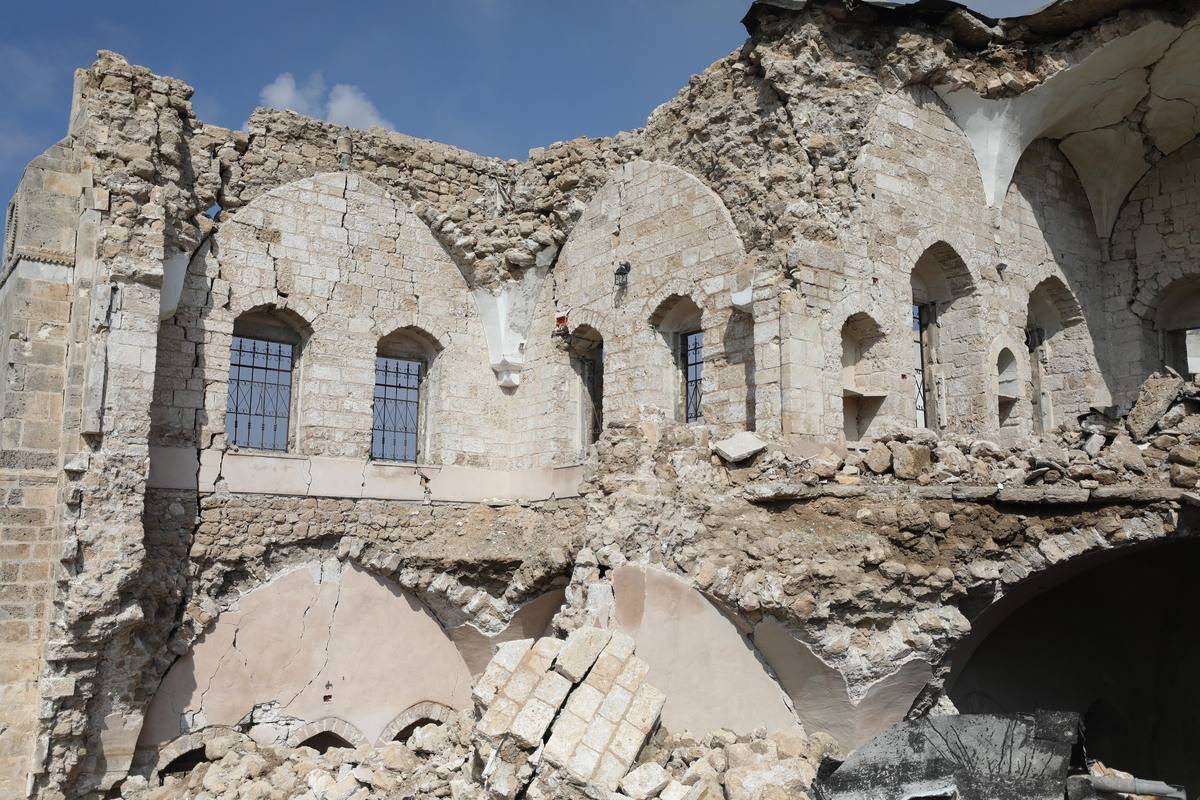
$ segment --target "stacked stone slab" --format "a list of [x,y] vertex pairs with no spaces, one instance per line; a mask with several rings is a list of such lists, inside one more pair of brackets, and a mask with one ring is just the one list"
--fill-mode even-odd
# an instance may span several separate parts
[[482,769],[482,779],[492,797],[510,800],[531,783],[541,781],[551,772],[559,773],[572,783],[615,792],[658,723],[666,696],[644,680],[649,666],[634,654],[634,640],[627,635],[585,626],[572,632],[565,641],[550,638],[509,642],[500,646],[472,694],[481,717],[472,738]]

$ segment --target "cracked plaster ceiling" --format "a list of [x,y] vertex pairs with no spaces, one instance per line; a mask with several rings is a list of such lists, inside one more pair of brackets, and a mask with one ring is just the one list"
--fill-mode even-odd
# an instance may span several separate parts
[[1046,137],[1057,141],[1075,169],[1089,198],[1098,235],[1107,237],[1130,190],[1160,157],[1170,154],[1195,137],[1200,127],[1200,17],[1193,17],[1183,28],[1158,20],[1107,43],[1030,90],[1013,97],[988,99],[967,88],[937,90],[972,143],[989,206],[1001,205],[1021,154],[1035,139]]

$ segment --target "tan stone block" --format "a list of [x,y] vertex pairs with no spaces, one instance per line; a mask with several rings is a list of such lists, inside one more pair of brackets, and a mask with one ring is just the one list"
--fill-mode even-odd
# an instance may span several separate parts
[[573,690],[566,703],[566,710],[584,719],[589,719],[596,714],[605,697],[604,693],[586,683]]
[[568,679],[556,672],[546,672],[533,693],[535,697],[550,705],[556,710],[561,706],[571,688],[571,683]]
[[649,670],[649,664],[636,656],[629,659],[616,679],[618,685],[634,693],[642,683]]
[[506,732],[520,709],[519,705],[503,696],[498,696],[484,714],[477,726],[477,730],[486,737],[493,738],[501,735]]
[[596,627],[581,627],[570,633],[556,658],[554,669],[575,683],[583,679],[611,638],[611,632]]
[[556,766],[564,766],[582,739],[588,727],[587,721],[565,710],[553,724],[550,737],[543,752],[543,757],[552,764]]
[[533,670],[525,662],[512,674],[502,690],[502,694],[518,704],[524,703],[533,693],[541,677],[540,673]]
[[624,667],[624,662],[607,653],[602,653],[590,670],[586,679],[585,684],[593,686],[602,692],[607,693]]
[[611,753],[606,752],[602,755],[597,769],[592,778],[593,783],[601,786],[609,791],[615,791],[625,773],[628,768],[628,763],[618,758]]
[[509,732],[519,744],[527,748],[535,748],[542,742],[544,735],[554,718],[557,708],[535,698],[528,701],[515,716],[509,727]]
[[599,764],[600,757],[599,753],[585,746],[581,745],[575,750],[567,766],[568,771],[581,781],[589,781]]
[[616,730],[617,724],[600,716],[596,716],[589,723],[582,740],[582,744],[600,752],[606,750]]
[[605,697],[598,712],[600,716],[614,722],[621,720],[632,701],[633,693],[623,687],[614,685]]
[[627,764],[632,763],[636,758],[647,738],[647,733],[627,721],[623,721],[618,725],[614,736],[609,745],[609,750]]
[[649,684],[643,683],[634,694],[631,702],[625,715],[625,719],[643,732],[650,732],[660,715],[667,696]]

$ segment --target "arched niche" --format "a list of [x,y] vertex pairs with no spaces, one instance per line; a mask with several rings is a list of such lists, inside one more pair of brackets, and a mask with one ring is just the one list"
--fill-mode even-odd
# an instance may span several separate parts
[[1080,307],[1066,285],[1058,277],[1049,277],[1037,284],[1029,295],[1025,332],[1026,345],[1029,355],[1029,380],[1026,394],[1030,404],[1030,430],[1035,433],[1046,432],[1085,410],[1092,388],[1087,381],[1096,355]]
[[886,341],[883,329],[868,313],[858,312],[846,319],[841,329],[841,375],[843,434],[847,442],[857,442],[869,436],[873,422],[887,396],[887,388],[892,372],[886,356]]
[[435,337],[418,327],[409,325],[394,330],[379,339],[376,346],[375,381],[373,396],[370,457],[375,460],[421,463],[436,461],[431,452],[435,441],[440,441],[437,410],[441,407],[443,375],[442,363],[439,356],[444,348]]

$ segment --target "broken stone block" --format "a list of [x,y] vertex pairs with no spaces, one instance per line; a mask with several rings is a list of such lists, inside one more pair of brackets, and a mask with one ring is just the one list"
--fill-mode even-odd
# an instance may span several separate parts
[[1176,399],[1184,383],[1183,379],[1172,371],[1164,374],[1154,373],[1143,383],[1133,407],[1127,416],[1126,423],[1130,434],[1136,439],[1142,439],[1156,426]]
[[1093,433],[1089,435],[1084,444],[1083,449],[1086,454],[1093,459],[1097,457],[1103,449],[1106,442],[1105,436],[1099,433]]
[[1196,488],[1198,480],[1200,480],[1200,470],[1195,467],[1176,463],[1171,465],[1170,472],[1170,479],[1171,485],[1182,488]]
[[892,466],[893,457],[891,451],[886,444],[879,442],[875,442],[872,446],[864,458],[864,462],[870,471],[876,474],[883,474],[890,470]]
[[746,460],[763,451],[768,445],[750,431],[742,431],[729,438],[713,443],[713,449],[725,462],[734,463]]
[[657,763],[649,762],[638,767],[629,772],[620,782],[621,791],[634,800],[644,800],[658,796],[671,780],[671,774]]
[[554,669],[573,683],[581,682],[584,677],[610,639],[611,632],[594,627],[583,627],[571,632],[555,660]]
[[1200,462],[1200,446],[1188,444],[1181,444],[1169,450],[1167,457],[1168,461],[1173,464],[1179,464],[1187,466],[1194,466]]
[[896,441],[888,442],[888,447],[892,454],[892,468],[896,477],[907,480],[914,480],[920,475],[928,472],[931,466],[931,449],[923,445],[903,443]]

